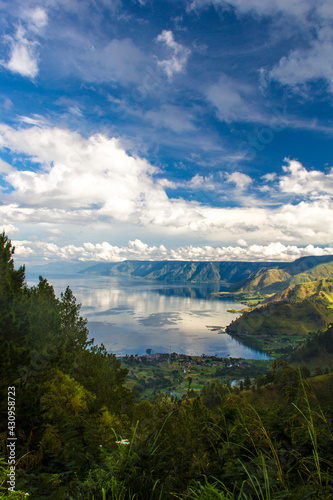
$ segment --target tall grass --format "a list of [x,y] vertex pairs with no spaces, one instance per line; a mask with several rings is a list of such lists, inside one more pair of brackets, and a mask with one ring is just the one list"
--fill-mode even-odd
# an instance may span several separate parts
[[[329,440],[333,439],[331,424],[324,414],[313,392],[310,395],[313,402],[314,410],[311,406],[311,401],[309,395],[310,387],[306,389],[304,380],[301,378],[301,382],[304,396],[305,408],[301,409],[298,404],[292,403],[295,408],[302,418],[302,427],[308,433],[312,447],[312,457],[304,457],[300,460],[300,464],[305,470],[308,476],[308,480],[322,486],[324,477],[326,477],[326,483],[333,473],[333,461],[321,456],[319,446],[319,439],[322,435],[326,436]],[[321,470],[323,465],[325,465],[325,470]]]
[[[161,418],[153,420],[155,427],[149,435],[140,426],[140,422],[136,421],[129,444],[120,448],[113,458],[112,471],[113,476],[103,486],[103,500],[162,500],[172,498],[184,500],[333,500],[333,464],[328,449],[333,446],[332,423],[322,410],[309,385],[300,377],[294,401],[285,400],[281,416],[285,437],[280,439],[276,424],[280,420],[273,408],[266,407],[265,412],[255,407],[257,396],[250,393],[243,395],[228,394],[220,406],[220,416],[197,423],[197,432],[201,424],[206,426],[205,446],[195,448],[184,439],[179,446],[174,440],[175,425],[181,424],[180,433],[189,432],[189,418],[187,412],[191,407],[190,401],[184,401],[175,409],[171,409]],[[191,470],[182,484],[184,464],[189,464]],[[269,396],[273,392],[265,389],[258,397]],[[203,435],[198,434],[198,440],[203,439]],[[183,421],[179,418],[183,410]],[[287,446],[282,439],[288,440]]]

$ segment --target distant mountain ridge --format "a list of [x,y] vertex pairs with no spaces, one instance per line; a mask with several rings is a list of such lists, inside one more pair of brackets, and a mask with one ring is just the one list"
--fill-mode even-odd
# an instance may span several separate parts
[[100,263],[80,271],[81,274],[92,274],[106,276],[128,276],[134,278],[172,282],[212,283],[217,282],[221,283],[227,286],[240,283],[247,279],[255,272],[264,272],[272,268],[278,268],[286,263],[268,262],[249,262],[239,261],[235,262],[227,261],[211,261],[207,262],[197,261],[146,261],[128,260],[118,263]]
[[105,276],[127,276],[133,278],[171,282],[206,283],[219,283],[232,292],[239,292],[250,293],[254,291],[265,295],[279,292],[294,284],[308,282],[324,278],[333,278],[333,255],[326,256],[312,256],[300,258],[291,263],[279,262],[216,261],[148,261],[128,260],[116,263],[98,263],[79,271],[82,274],[89,274]]

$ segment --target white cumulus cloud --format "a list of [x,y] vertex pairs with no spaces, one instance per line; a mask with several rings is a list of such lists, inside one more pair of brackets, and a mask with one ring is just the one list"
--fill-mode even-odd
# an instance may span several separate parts
[[75,133],[63,129],[33,126],[16,130],[5,125],[0,125],[0,144],[15,153],[27,156],[34,165],[33,169],[19,170],[4,163],[3,168],[6,182],[12,186],[13,192],[7,195],[7,205],[23,217],[26,210],[35,211],[33,216],[30,212],[30,217],[40,216],[57,219],[65,216],[64,212],[75,220],[78,214],[82,214],[82,219],[93,217],[132,223],[145,226],[155,225],[170,228],[190,230],[190,225],[196,220],[202,230],[208,230],[212,224],[208,215],[203,215],[200,205],[179,199],[169,199],[163,186],[170,183],[153,179],[158,170],[143,159],[128,155],[117,139],[99,135],[92,136],[87,139]]
[[2,224],[2,226],[0,226],[0,232],[4,232],[11,235],[15,234],[19,232],[19,230],[15,225],[11,224]]
[[158,65],[165,71],[169,79],[173,78],[174,74],[181,72],[185,67],[188,59],[191,53],[190,49],[178,43],[174,40],[174,36],[172,31],[168,30],[163,30],[161,34],[155,40],[164,44],[171,52],[171,57],[162,61],[158,61]]
[[[22,163],[18,169],[15,162],[0,162],[0,173],[10,189],[3,188],[0,209],[0,217],[4,224],[12,224],[21,229],[29,224],[45,233],[43,223],[58,230],[67,238],[76,231],[76,237],[83,226],[95,228],[110,235],[111,225],[116,235],[126,230],[133,232],[134,240],[149,235],[177,238],[177,237],[234,244],[239,240],[263,245],[273,241],[278,241],[301,245],[313,243],[324,245],[333,238],[332,200],[333,186],[332,174],[306,170],[302,165],[293,160],[288,162],[283,175],[262,178],[263,185],[268,182],[267,191],[274,190],[274,208],[255,197],[256,185],[249,176],[241,172],[223,173],[205,176],[197,174],[186,183],[176,183],[162,177],[160,171],[146,160],[129,154],[118,139],[99,134],[85,138],[77,133],[43,124],[33,126],[25,124],[20,128],[15,129],[6,125],[0,125],[0,147],[5,148]],[[192,190],[198,200],[202,191],[204,202],[200,203],[177,197],[169,197],[166,188]],[[225,207],[211,206],[209,193],[238,201],[238,206]],[[242,199],[240,204],[237,195],[237,191]]]
[[38,73],[38,68],[36,48],[36,41],[31,41],[26,37],[26,33],[22,26],[19,26],[16,31],[15,37],[11,38],[10,45],[11,45],[10,54],[8,62],[2,65],[12,72],[17,73],[30,78],[35,78]]
[[328,173],[316,170],[312,170],[308,171],[299,161],[293,160],[286,160],[288,164],[282,168],[286,173],[286,175],[279,177],[279,187],[282,192],[288,193],[292,193],[296,195],[310,195],[313,197],[317,197],[323,194],[333,195],[333,169],[332,167]]
[[281,58],[278,64],[277,63],[268,74],[271,78],[289,86],[294,86],[316,80],[322,79],[326,81],[331,92],[333,92],[333,29],[326,27],[318,31],[318,36],[313,40],[309,49],[298,49],[291,51],[288,55]]
[[227,182],[236,184],[237,188],[241,189],[242,190],[248,187],[252,182],[252,181],[251,177],[246,174],[239,172],[236,171],[231,174],[229,174],[227,178]]
[[208,261],[212,260],[231,261],[292,261],[299,257],[315,255],[333,255],[333,246],[319,247],[310,244],[305,247],[298,247],[294,245],[286,245],[280,242],[273,242],[266,245],[254,244],[247,246],[245,241],[239,240],[239,246],[221,246],[215,247],[207,245],[203,246],[196,246],[190,245],[166,249],[165,245],[151,246],[137,239],[129,242],[126,246],[115,246],[106,241],[94,244],[89,242],[84,243],[80,246],[70,245],[62,246],[42,241],[13,240],[16,250],[16,254],[21,260],[26,257],[38,256],[48,261],[57,260],[72,261],[70,260],[112,262],[119,262],[125,260],[159,260]]
[[7,62],[2,61],[1,65],[10,71],[32,79],[36,77],[38,73],[38,47],[39,43],[36,36],[44,29],[48,22],[48,17],[46,11],[40,7],[36,7],[33,9],[27,9],[24,13],[22,21],[16,28],[15,35],[6,37],[9,42],[10,49],[9,54],[9,58]]

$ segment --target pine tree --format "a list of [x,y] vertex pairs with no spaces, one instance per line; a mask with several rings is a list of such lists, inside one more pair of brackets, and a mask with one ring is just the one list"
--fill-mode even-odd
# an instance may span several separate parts
[[24,291],[25,273],[25,267],[21,266],[17,271],[14,268],[13,256],[15,249],[4,232],[0,236],[0,337],[4,340],[10,340],[15,333],[16,311],[20,308],[14,307],[14,303],[21,297]]
[[244,381],[244,388],[245,390],[249,390],[251,386],[251,382],[248,376],[247,375]]

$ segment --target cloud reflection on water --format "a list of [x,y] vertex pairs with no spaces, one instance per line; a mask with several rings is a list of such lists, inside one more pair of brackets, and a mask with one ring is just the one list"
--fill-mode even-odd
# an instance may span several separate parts
[[241,344],[226,334],[221,334],[210,330],[209,325],[225,326],[240,315],[227,312],[227,309],[235,308],[240,309],[240,305],[231,300],[222,300],[211,296],[211,290],[216,291],[216,287],[204,286],[183,286],[130,280],[95,276],[54,276],[50,280],[58,296],[69,285],[82,306],[81,314],[88,318],[88,327],[97,344],[103,342],[107,349],[119,355],[132,354],[143,354],[149,347],[155,352],[175,352],[196,355],[207,354],[225,356],[263,359],[267,356]]

